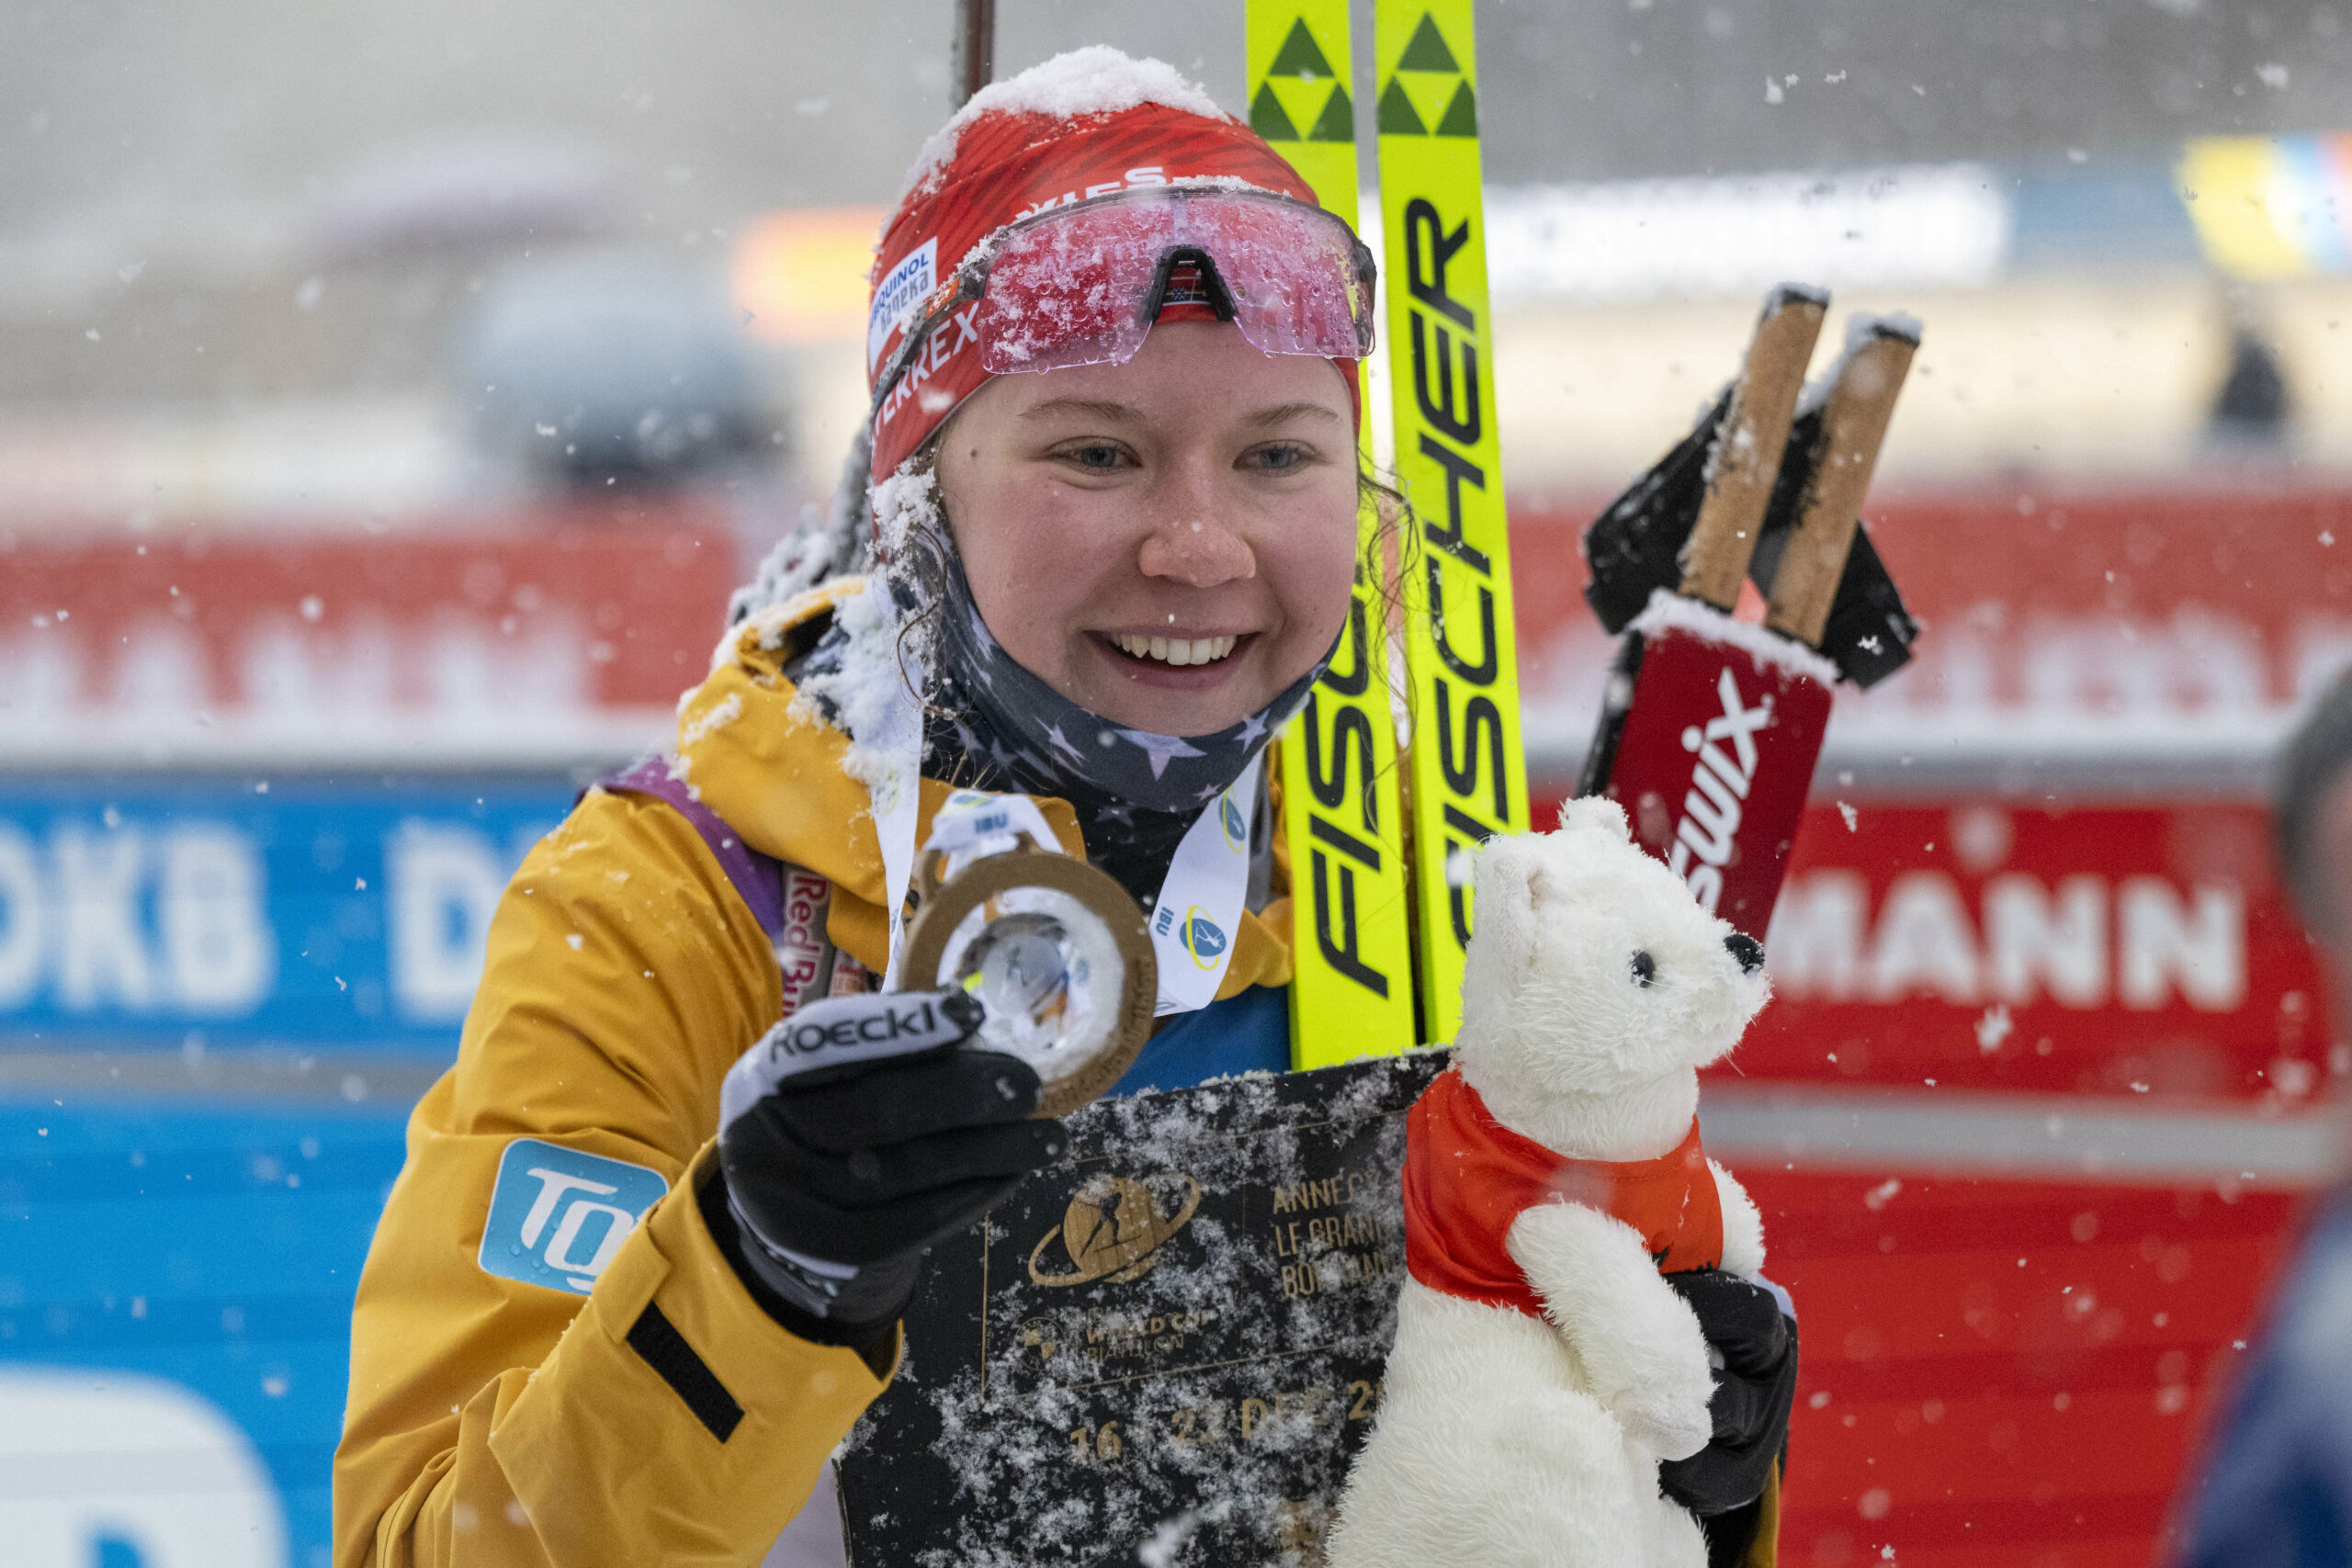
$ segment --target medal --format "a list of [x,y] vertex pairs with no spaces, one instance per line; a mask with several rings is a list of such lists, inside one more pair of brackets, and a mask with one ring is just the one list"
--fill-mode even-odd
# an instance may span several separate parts
[[1058,1118],[1098,1097],[1124,1077],[1153,1031],[1159,968],[1145,913],[1108,874],[1063,853],[1035,806],[1023,797],[959,792],[941,812],[916,868],[917,912],[908,928],[899,988],[956,990],[981,1001],[987,1015],[972,1042],[1027,1062],[1042,1081],[1038,1114]]

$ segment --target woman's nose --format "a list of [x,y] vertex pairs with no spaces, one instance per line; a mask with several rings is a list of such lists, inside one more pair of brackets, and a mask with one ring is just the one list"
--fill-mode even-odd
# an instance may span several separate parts
[[1256,562],[1249,544],[1221,518],[1210,497],[1186,487],[1177,493],[1147,503],[1164,508],[1142,543],[1137,566],[1146,576],[1169,579],[1192,588],[1208,588],[1256,575]]

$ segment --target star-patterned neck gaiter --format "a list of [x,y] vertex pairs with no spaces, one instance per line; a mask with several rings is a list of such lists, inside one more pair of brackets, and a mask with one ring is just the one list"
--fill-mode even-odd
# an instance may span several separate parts
[[[1148,908],[1153,904],[1181,840],[1204,806],[1231,785],[1304,702],[1338,645],[1261,709],[1227,729],[1202,736],[1172,737],[1121,727],[1069,701],[1003,650],[975,604],[959,557],[940,542],[944,522],[920,531],[889,583],[902,615],[922,615],[931,672],[924,725],[924,774],[964,786],[1060,797],[1072,805],[1091,860]],[[797,684],[838,668],[849,640],[837,626],[788,672]]]

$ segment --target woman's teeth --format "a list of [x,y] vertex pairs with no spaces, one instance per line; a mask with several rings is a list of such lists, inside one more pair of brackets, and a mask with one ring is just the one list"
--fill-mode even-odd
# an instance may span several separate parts
[[1238,641],[1236,636],[1224,636],[1189,640],[1114,633],[1111,640],[1131,657],[1153,659],[1174,666],[1206,664],[1227,658]]

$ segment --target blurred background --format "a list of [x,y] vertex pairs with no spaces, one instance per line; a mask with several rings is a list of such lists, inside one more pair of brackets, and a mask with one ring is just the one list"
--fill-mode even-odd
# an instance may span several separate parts
[[[730,587],[834,478],[864,406],[865,271],[883,205],[949,103],[949,0],[416,0],[397,8],[288,0],[0,0],[0,1516],[15,1562],[324,1566],[351,1291],[413,1100],[452,1056],[491,908],[521,852],[597,773],[665,740],[675,697],[705,670]],[[1567,791],[1596,715],[1610,644],[1583,604],[1577,530],[1679,436],[1737,361],[1761,289],[1785,277],[1830,285],[1838,309],[1906,309],[1927,328],[1867,516],[1926,633],[1913,668],[1839,709],[1769,951],[1781,998],[1709,1094],[1708,1138],[1756,1192],[1805,1327],[1784,1561],[2089,1568],[2154,1562],[2200,1416],[2228,1376],[2302,1195],[2335,1171],[2332,1091],[2352,1065],[2268,859],[2267,763],[2301,700],[2352,659],[2352,12],[2307,0],[1524,0],[1478,10],[1487,211],[1533,794]],[[1001,0],[999,74],[1091,41],[1166,58],[1241,108],[1241,5]]]

